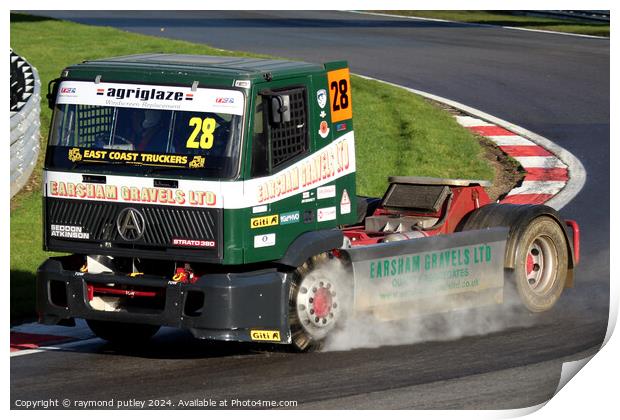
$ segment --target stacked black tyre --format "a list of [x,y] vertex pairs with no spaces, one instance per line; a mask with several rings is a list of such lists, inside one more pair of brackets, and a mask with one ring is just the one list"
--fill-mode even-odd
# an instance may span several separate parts
[[36,69],[23,58],[16,54],[11,49],[10,58],[11,79],[10,88],[10,160],[11,182],[11,196],[15,195],[27,182],[36,164],[40,148],[39,138],[40,120],[40,81]]

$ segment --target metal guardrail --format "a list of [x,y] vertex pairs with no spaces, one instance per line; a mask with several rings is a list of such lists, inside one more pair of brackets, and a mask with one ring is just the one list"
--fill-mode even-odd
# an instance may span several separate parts
[[26,184],[37,162],[40,149],[40,99],[41,83],[36,69],[23,58],[17,55],[11,49],[10,56],[11,74],[10,79],[11,84],[10,89],[10,189],[12,198]]

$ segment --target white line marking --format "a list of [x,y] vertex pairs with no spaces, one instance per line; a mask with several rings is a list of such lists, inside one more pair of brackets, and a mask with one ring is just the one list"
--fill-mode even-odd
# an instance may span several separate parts
[[456,116],[456,119],[459,124],[465,127],[488,126],[494,126],[494,124],[485,121],[480,119],[469,116]]
[[504,128],[509,131],[529,139],[551,152],[563,162],[561,167],[569,167],[569,180],[564,188],[554,197],[549,200],[545,204],[559,210],[570,202],[581,190],[585,183],[587,175],[586,171],[579,159],[571,153],[548,139],[519,126],[458,102],[422,91],[367,76],[356,75],[363,78],[380,82],[393,86],[398,87],[427,98],[443,103],[460,110],[466,113],[493,123]]
[[512,30],[518,30],[526,32],[544,33],[546,34],[570,36],[597,39],[610,40],[609,37],[570,33],[566,32],[561,32],[546,30],[507,26],[487,24],[453,21],[441,19],[397,15],[381,13],[360,11],[352,11],[342,10],[345,12],[378,16],[395,18],[399,18],[415,20],[436,22],[451,23],[477,27],[490,27],[507,29]]
[[[533,29],[518,27],[504,26],[500,26],[501,28],[529,32],[534,32],[550,34],[559,35],[567,35],[584,38],[600,39],[609,40],[609,37],[597,36],[584,34],[580,34],[561,32],[547,30],[537,29]],[[492,26],[494,25],[489,25]]]
[[523,194],[550,194],[555,195],[567,184],[563,181],[524,181],[520,187],[514,189],[509,192],[508,196]]
[[499,146],[531,146],[535,145],[535,143],[523,137],[516,135],[509,136],[487,136],[487,138],[494,142]]
[[525,168],[565,168],[568,166],[565,164],[555,156],[510,156],[516,160]]
[[16,351],[10,353],[10,357],[16,357],[28,355],[43,352],[42,348],[35,348],[37,349],[32,349]]

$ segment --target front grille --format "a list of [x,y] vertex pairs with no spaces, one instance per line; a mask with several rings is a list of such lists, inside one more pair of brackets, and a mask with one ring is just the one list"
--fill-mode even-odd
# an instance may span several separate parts
[[[161,248],[172,247],[172,239],[183,239],[213,241],[219,245],[222,222],[222,211],[218,209],[190,208],[155,205],[124,204],[66,199],[46,198],[46,233],[50,241],[76,241],[102,243],[106,242],[121,246],[146,249],[154,247]],[[134,241],[125,240],[120,234],[117,225],[117,221],[122,210],[130,207],[136,209],[144,216],[144,233],[142,237]],[[51,236],[51,225],[55,225],[81,228],[81,232],[88,234],[88,238],[72,238]]]

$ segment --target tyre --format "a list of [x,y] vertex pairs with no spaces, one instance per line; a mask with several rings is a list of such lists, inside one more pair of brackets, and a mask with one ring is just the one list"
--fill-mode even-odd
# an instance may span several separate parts
[[[342,274],[345,272],[337,269],[339,262],[331,259],[329,254],[325,253],[313,257],[294,271],[289,297],[289,323],[293,348],[299,351],[315,351],[321,348],[330,332],[342,321],[342,300],[346,292],[342,289],[345,284]],[[328,268],[330,264],[334,264],[334,269]]]
[[560,297],[565,285],[568,268],[568,246],[562,229],[553,218],[546,216],[541,216],[532,220],[517,239],[514,269],[507,278],[513,282],[524,305],[532,312],[542,312],[551,309]]
[[153,325],[127,323],[93,320],[87,320],[88,326],[98,337],[117,345],[129,346],[143,343],[147,341],[156,334],[160,327]]

